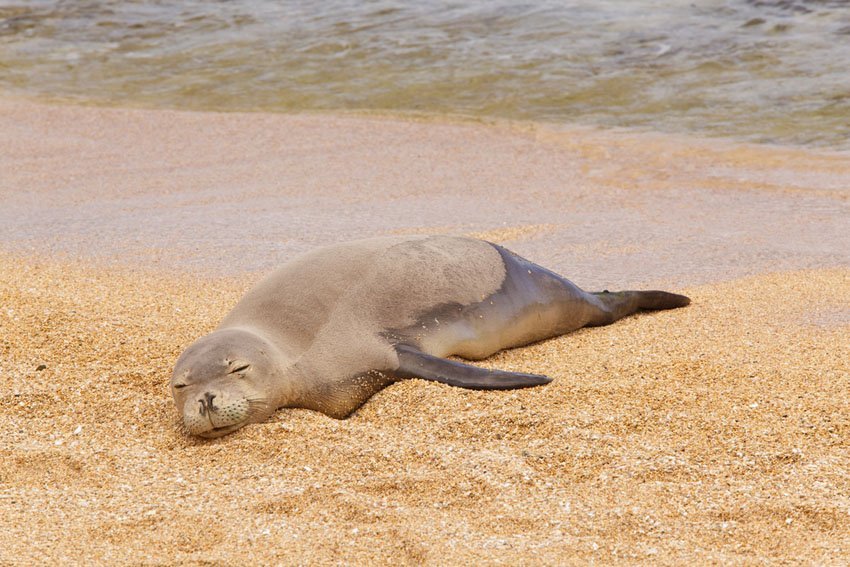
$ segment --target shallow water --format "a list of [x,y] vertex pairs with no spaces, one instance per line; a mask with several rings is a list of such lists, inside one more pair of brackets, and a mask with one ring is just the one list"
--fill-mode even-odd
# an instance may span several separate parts
[[0,92],[145,106],[232,110],[368,109],[449,113],[723,135],[751,141],[850,148],[850,2],[821,0],[735,0],[688,3],[666,0],[647,0],[440,2],[429,0],[417,2],[332,0],[325,2],[256,0],[240,2],[187,1],[176,3],[117,1],[41,1],[0,2]]

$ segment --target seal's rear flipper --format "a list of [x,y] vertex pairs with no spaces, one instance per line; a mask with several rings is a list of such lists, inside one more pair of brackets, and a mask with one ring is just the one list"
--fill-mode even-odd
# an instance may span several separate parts
[[396,373],[399,378],[419,378],[438,382],[462,388],[489,390],[512,389],[531,387],[546,384],[553,380],[549,377],[541,375],[508,372],[481,368],[429,355],[407,345],[398,345],[395,347],[399,361],[399,367]]
[[601,308],[595,314],[587,326],[598,326],[607,325],[641,310],[663,310],[683,307],[690,304],[690,299],[685,296],[667,292],[654,290],[648,291],[631,291],[611,292],[607,291],[591,293],[599,302],[597,306]]
[[651,290],[653,291],[644,291],[634,292],[638,295],[639,305],[639,309],[646,310],[663,310],[684,307],[690,304],[691,300],[686,296],[663,291]]

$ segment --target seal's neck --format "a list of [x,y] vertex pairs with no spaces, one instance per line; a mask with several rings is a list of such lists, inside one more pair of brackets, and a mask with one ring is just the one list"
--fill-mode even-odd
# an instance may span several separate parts
[[293,362],[283,367],[275,379],[275,391],[277,408],[298,407],[303,407],[303,401],[307,395],[307,383],[305,382],[303,373],[296,363]]
[[296,359],[290,356],[270,340],[262,337],[266,343],[269,355],[276,364],[268,381],[268,389],[271,400],[275,404],[275,408],[292,407],[297,407],[306,394],[306,385]]

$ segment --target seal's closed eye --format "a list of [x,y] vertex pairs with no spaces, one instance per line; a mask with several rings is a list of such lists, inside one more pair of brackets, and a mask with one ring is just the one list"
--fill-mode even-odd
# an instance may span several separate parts
[[228,373],[230,374],[234,374],[246,371],[246,370],[250,369],[251,365],[246,363],[236,363],[237,367],[233,369]]

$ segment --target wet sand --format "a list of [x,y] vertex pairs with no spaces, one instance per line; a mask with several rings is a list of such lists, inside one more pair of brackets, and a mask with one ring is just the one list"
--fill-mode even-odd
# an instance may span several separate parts
[[[805,562],[840,564],[850,560],[850,181],[848,156],[612,131],[349,116],[220,115],[46,106],[0,101],[0,381],[0,563],[25,563],[365,564]],[[383,391],[343,422],[304,410],[281,410],[271,420],[210,443],[181,437],[166,384],[171,365],[184,346],[215,326],[248,286],[274,263],[317,244],[361,236],[421,232],[472,234],[498,241],[592,289],[664,285],[693,297],[687,309],[642,315],[491,357],[483,365],[548,374],[556,380],[544,388],[513,392],[473,392],[411,380]]]
[[43,252],[88,262],[157,266],[170,271],[231,275],[266,271],[293,255],[318,245],[380,234],[435,232],[480,235],[509,244],[518,253],[547,265],[589,288],[669,283],[684,286],[778,270],[827,267],[846,263],[850,244],[850,154],[828,154],[645,134],[521,124],[458,123],[439,119],[406,120],[353,116],[191,113],[47,106],[0,101],[0,198],[0,241],[9,251]]

